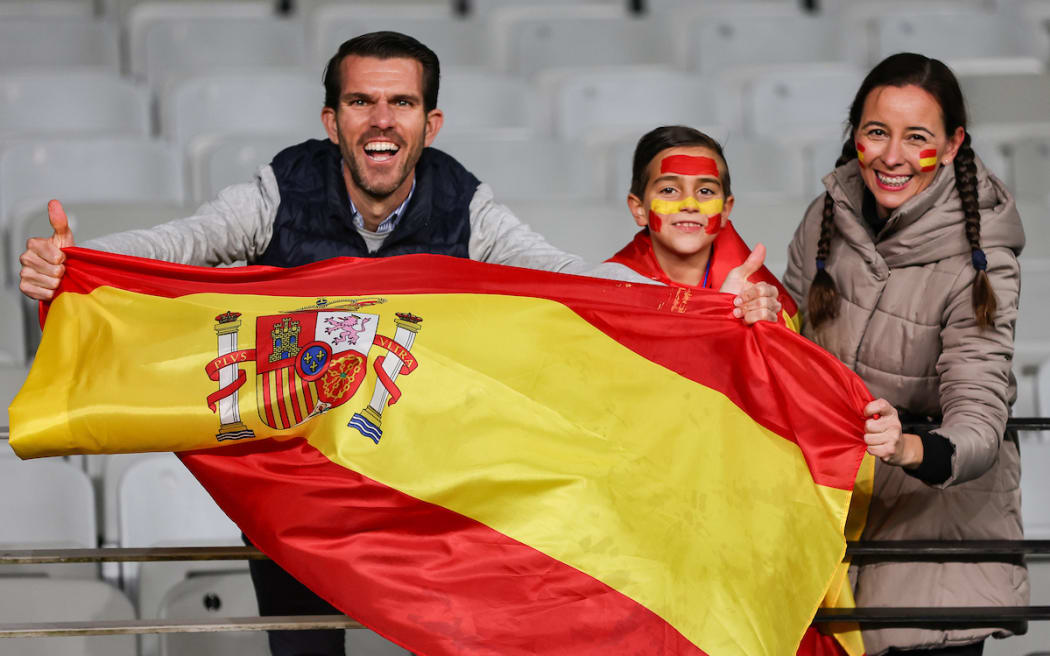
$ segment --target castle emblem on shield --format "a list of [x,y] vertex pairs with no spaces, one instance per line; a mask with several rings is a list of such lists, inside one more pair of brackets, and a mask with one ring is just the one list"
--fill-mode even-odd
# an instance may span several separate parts
[[368,355],[374,345],[387,351],[373,360],[376,382],[370,402],[352,417],[348,425],[378,444],[382,435],[381,422],[384,408],[397,402],[402,395],[396,383],[397,376],[410,374],[419,364],[410,351],[423,319],[408,313],[396,313],[394,338],[379,334],[381,315],[360,310],[386,302],[380,298],[362,299],[318,300],[314,306],[274,315],[258,316],[255,323],[256,348],[238,350],[238,337],[242,324],[239,313],[227,312],[215,318],[214,328],[218,337],[218,355],[205,368],[210,379],[219,383],[219,389],[207,397],[208,407],[219,415],[220,427],[216,436],[219,441],[245,439],[255,434],[241,419],[238,390],[247,382],[247,372],[239,366],[254,363],[258,418],[268,427],[280,430],[293,428],[350,400],[366,378]]

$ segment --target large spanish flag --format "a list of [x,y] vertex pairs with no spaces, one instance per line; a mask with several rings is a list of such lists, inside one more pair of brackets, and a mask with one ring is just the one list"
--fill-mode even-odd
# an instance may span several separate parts
[[778,324],[743,325],[731,316],[731,296],[546,273],[434,256],[334,260],[293,270],[258,267],[212,270],[69,249],[66,276],[50,308],[36,362],[10,410],[12,447],[23,457],[102,452],[174,450],[257,547],[348,615],[418,654],[649,654],[774,655],[793,654],[819,604],[836,580],[853,486],[864,455],[862,408],[871,397],[857,377],[821,349]]

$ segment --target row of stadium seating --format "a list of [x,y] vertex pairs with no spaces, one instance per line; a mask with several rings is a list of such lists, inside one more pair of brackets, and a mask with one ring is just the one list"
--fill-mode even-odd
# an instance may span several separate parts
[[[6,449],[0,459],[0,544],[5,548],[68,548],[233,545],[240,545],[240,531],[215,505],[200,485],[172,454],[143,454],[18,462]],[[202,561],[105,564],[101,570],[94,564],[17,565],[0,568],[0,615],[4,622],[72,621],[143,618],[189,619],[254,616],[258,611],[244,561]],[[49,654],[163,656],[265,653],[265,635],[257,632],[198,635],[143,636],[137,645],[134,637],[0,641],[0,655]],[[363,630],[349,633],[351,653],[390,656],[407,653]]]
[[707,75],[751,65],[850,62],[866,68],[890,53],[906,50],[921,51],[948,61],[961,69],[1041,71],[1050,55],[1050,36],[1042,23],[1050,16],[1050,4],[1045,0],[1025,0],[989,10],[987,3],[974,0],[951,2],[897,2],[889,12],[885,4],[841,3],[842,10],[807,14],[794,2],[653,3],[654,10],[640,16],[629,14],[626,3],[603,2],[505,6],[461,16],[452,13],[449,3],[320,3],[290,17],[274,15],[275,3],[261,0],[217,3],[160,0],[135,4],[122,18],[44,17],[5,16],[0,23],[0,67],[89,66],[128,73],[158,90],[174,77],[220,66],[240,67],[265,65],[319,69],[346,36],[381,29],[398,29],[417,36],[435,50],[446,66],[473,66],[522,75],[565,66],[666,64]]

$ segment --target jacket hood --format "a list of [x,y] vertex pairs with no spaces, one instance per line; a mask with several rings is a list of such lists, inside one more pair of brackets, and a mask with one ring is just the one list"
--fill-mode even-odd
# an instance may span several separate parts
[[[823,182],[839,210],[835,214],[835,225],[840,235],[862,251],[868,250],[877,251],[889,267],[920,265],[971,252],[964,230],[965,219],[959,194],[955,187],[955,167],[942,166],[931,185],[893,211],[881,233],[873,241],[871,231],[861,218],[864,186],[857,160],[852,160],[825,176]],[[1019,254],[1025,243],[1024,231],[1013,197],[1000,180],[990,173],[977,157],[978,202],[980,214],[981,248],[1006,247]]]

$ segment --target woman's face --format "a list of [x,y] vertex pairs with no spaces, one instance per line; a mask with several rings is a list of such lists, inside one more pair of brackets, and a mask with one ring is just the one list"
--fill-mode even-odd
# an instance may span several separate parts
[[951,134],[946,134],[942,109],[933,96],[918,86],[909,85],[902,87],[886,86],[874,88],[866,97],[859,126],[854,134],[862,178],[874,197],[880,217],[885,218],[893,210],[928,187],[933,180],[940,166],[952,163],[965,136],[963,128],[959,127]]

